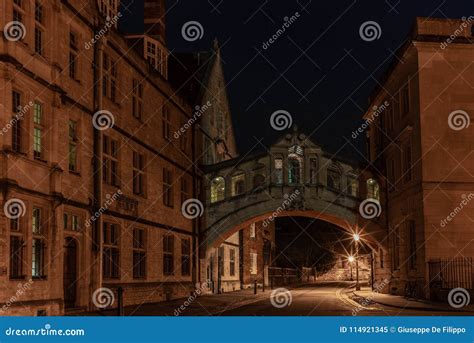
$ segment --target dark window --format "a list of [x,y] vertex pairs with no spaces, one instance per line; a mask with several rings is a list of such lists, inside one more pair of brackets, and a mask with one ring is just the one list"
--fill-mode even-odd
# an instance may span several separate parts
[[337,191],[341,191],[341,177],[340,172],[334,169],[328,169],[327,172],[327,186],[332,189]]
[[116,62],[110,58],[106,53],[103,56],[103,95],[114,101],[116,100],[116,96],[117,90],[116,91],[117,79],[117,71]]
[[231,248],[230,251],[230,256],[229,260],[230,266],[230,276],[235,276],[235,249]]
[[145,235],[145,231],[142,229],[134,229],[133,232],[133,278],[144,278],[146,275],[146,256]]
[[104,223],[103,226],[103,278],[119,278],[120,259],[119,240],[119,233],[118,226],[114,224],[108,223]]
[[174,273],[174,237],[169,235],[165,235],[163,241],[163,271],[164,275],[173,275]]
[[183,176],[181,179],[181,204],[182,204],[189,198],[189,194],[188,183],[185,177]]
[[69,128],[68,126],[69,134],[69,145],[68,160],[69,170],[72,171],[77,171],[77,144],[78,140],[77,135],[77,122],[72,120],[69,120]]
[[174,206],[173,200],[173,190],[172,186],[173,182],[172,177],[172,172],[164,167],[163,172],[163,202],[165,206],[172,207]]
[[404,154],[404,181],[407,182],[411,181],[412,177],[412,158],[411,147],[408,143],[405,147]]
[[142,195],[145,193],[144,190],[144,181],[145,177],[144,166],[145,162],[144,161],[144,155],[140,154],[136,152],[133,152],[133,190],[134,194]]
[[43,32],[39,27],[35,27],[35,52],[40,55],[43,55]]
[[162,128],[163,138],[167,140],[170,140],[171,138],[171,117],[169,108],[166,106],[164,106],[162,110]]
[[317,184],[318,182],[318,159],[316,158],[310,158],[310,183],[313,184]]
[[135,118],[140,119],[142,118],[143,112],[143,84],[141,84],[138,80],[134,79],[132,82],[132,114]]
[[114,140],[109,137],[104,135],[103,138],[103,181],[108,184],[116,186],[119,186],[119,182],[118,171],[119,167],[118,162],[118,141]]
[[22,110],[21,103],[21,93],[14,91],[12,93],[12,117],[13,115],[12,121],[13,125],[12,126],[12,149],[16,152],[21,152],[22,135],[21,128],[22,128],[21,121],[22,119],[20,115]]
[[181,274],[184,276],[189,276],[191,267],[190,269],[191,262],[190,258],[191,256],[191,252],[190,239],[182,239],[181,242]]
[[401,91],[401,107],[402,113],[403,115],[407,114],[410,110],[410,100],[409,87],[408,83],[405,85],[404,85]]
[[72,79],[77,80],[77,69],[78,49],[78,41],[77,34],[73,32],[70,32],[69,37],[69,75]]
[[253,178],[253,186],[254,188],[258,188],[264,186],[265,184],[265,176],[262,174],[255,174]]
[[295,157],[290,157],[288,160],[288,165],[289,163],[288,170],[288,182],[291,184],[296,183],[300,183],[301,181],[301,165],[299,159]]
[[14,279],[23,277],[23,240],[21,236],[15,236],[11,235],[10,238],[10,278]]
[[43,278],[45,274],[44,275],[45,257],[45,241],[43,223],[42,212],[40,208],[33,208],[32,213],[32,219],[31,223],[32,227],[32,275],[33,278]]

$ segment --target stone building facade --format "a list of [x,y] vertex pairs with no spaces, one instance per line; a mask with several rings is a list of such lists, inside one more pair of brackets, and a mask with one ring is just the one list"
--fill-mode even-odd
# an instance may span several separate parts
[[[390,233],[387,239],[389,243],[391,272],[390,292],[396,294],[414,294],[419,297],[437,299],[445,297],[450,288],[461,287],[472,290],[474,286],[468,272],[474,253],[474,232],[471,225],[474,214],[474,204],[470,202],[474,193],[471,161],[473,126],[469,124],[474,110],[471,87],[474,82],[472,23],[474,18],[460,20],[417,18],[411,37],[397,54],[397,58],[370,101],[369,110],[363,118],[371,124],[367,135],[370,161],[383,180],[384,208]],[[455,267],[458,274],[450,273]]]
[[[197,260],[194,255],[198,242],[197,226],[181,214],[181,205],[187,198],[195,198],[196,183],[199,178],[189,161],[194,159],[193,130],[187,130],[176,139],[173,135],[192,114],[192,109],[175,91],[167,79],[167,54],[164,35],[164,1],[145,1],[145,34],[128,38],[116,29],[116,23],[120,18],[119,1],[48,1],[17,0],[0,2],[0,26],[5,31],[0,40],[0,202],[5,210],[0,212],[0,315],[56,315],[71,311],[97,309],[97,289],[106,287],[112,291],[109,306],[117,306],[117,287],[123,287],[125,305],[157,301],[189,295],[197,278]],[[24,33],[17,37],[6,34],[13,22]],[[26,290],[13,299],[12,291],[22,287]]]

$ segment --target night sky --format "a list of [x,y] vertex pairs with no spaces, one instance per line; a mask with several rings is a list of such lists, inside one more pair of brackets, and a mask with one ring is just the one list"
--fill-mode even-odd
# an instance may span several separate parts
[[[274,130],[269,123],[270,115],[277,110],[285,110],[291,113],[294,124],[330,151],[360,159],[365,155],[365,143],[363,139],[354,142],[350,135],[361,123],[361,117],[368,105],[368,98],[380,77],[385,71],[395,52],[405,40],[413,25],[416,16],[445,18],[459,18],[474,15],[474,0],[368,0],[364,1],[344,0],[323,1],[311,0],[284,1],[258,0],[168,0],[167,5],[167,44],[171,52],[189,52],[209,49],[216,36],[222,46],[225,72],[238,147],[241,154],[255,147],[258,139],[264,138],[264,143],[270,144],[283,133]],[[121,28],[129,32],[142,31],[143,1],[130,0],[125,2],[124,17]],[[203,38],[192,43],[184,40],[181,34],[182,25],[191,20],[200,22],[204,29]],[[382,31],[380,39],[370,42],[362,41],[358,30],[365,21],[376,21],[380,26]],[[261,46],[283,25],[284,17],[291,17],[296,11],[301,15],[282,36],[265,51]]]

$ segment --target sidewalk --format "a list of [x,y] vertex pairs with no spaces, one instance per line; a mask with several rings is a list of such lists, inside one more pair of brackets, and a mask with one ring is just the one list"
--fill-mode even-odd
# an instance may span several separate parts
[[[125,306],[123,315],[130,316],[211,316],[218,315],[223,312],[253,303],[264,299],[268,299],[272,291],[267,287],[264,293],[260,287],[256,295],[253,289],[248,289],[221,294],[203,295],[193,300],[185,298],[178,299],[166,302],[152,303],[147,303],[137,306]],[[90,312],[75,313],[70,315],[87,316],[114,316],[118,314],[116,309],[101,310]]]
[[370,287],[362,287],[360,291],[353,291],[353,299],[358,302],[364,301],[365,304],[369,305],[375,303],[385,306],[403,309],[427,311],[463,312],[474,312],[474,305],[470,305],[459,309],[455,309],[448,304],[423,300],[408,299],[402,296],[398,296],[394,295],[377,293],[371,291]]

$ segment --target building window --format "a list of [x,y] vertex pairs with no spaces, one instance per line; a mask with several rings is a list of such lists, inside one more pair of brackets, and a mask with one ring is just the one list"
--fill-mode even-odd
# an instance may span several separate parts
[[107,20],[110,20],[116,16],[117,16],[118,12],[119,4],[119,0],[101,0],[100,3],[100,8],[102,15],[106,18],[110,18]]
[[387,173],[388,189],[391,193],[392,192],[395,190],[395,166],[394,161],[393,159],[389,159],[388,161],[387,159]]
[[117,79],[117,71],[116,62],[110,58],[105,52],[103,55],[103,95],[115,102],[116,98],[116,94],[117,90],[116,91]]
[[170,235],[165,235],[163,241],[163,271],[164,275],[173,275],[174,273],[174,237]]
[[77,80],[77,70],[78,48],[78,35],[70,30],[69,37],[69,75],[71,79]]
[[191,254],[191,250],[190,239],[181,239],[181,272],[182,276],[189,276],[190,274],[191,259],[190,258]]
[[35,0],[35,53],[42,55],[44,54],[44,45],[43,43],[45,26],[44,28],[44,8],[40,2]]
[[44,276],[45,242],[45,238],[43,234],[44,233],[42,219],[42,214],[41,209],[37,208],[33,208],[32,213],[32,278],[43,278]]
[[12,129],[12,147],[13,151],[17,152],[21,152],[22,136],[22,130],[21,132],[22,127],[21,123],[22,119],[21,114],[22,109],[21,102],[21,94],[16,91],[12,91],[12,124],[13,122]]
[[146,255],[145,230],[141,229],[133,229],[133,278],[145,278],[146,274]]
[[230,252],[229,264],[230,276],[235,276],[235,249],[231,248],[229,252]]
[[108,279],[115,278],[119,278],[120,259],[119,238],[119,230],[117,225],[109,223],[104,222],[103,225],[103,277]]
[[253,275],[257,274],[258,270],[257,260],[258,256],[257,253],[250,253],[250,263],[251,261],[250,268],[250,273]]
[[137,153],[138,152],[133,152],[133,190],[134,194],[140,195],[144,195],[144,184],[145,180],[144,161],[144,155]]
[[256,238],[256,225],[255,223],[251,223],[250,226],[250,238]]
[[380,201],[380,188],[378,182],[374,179],[368,179],[366,183],[367,187],[367,198],[372,199],[376,199],[374,200]]
[[265,186],[265,177],[263,174],[259,173],[255,175],[254,174],[253,181],[253,187],[256,188],[260,188],[264,186]]
[[34,125],[33,132],[33,151],[35,159],[42,159],[43,155],[43,147],[42,143],[43,133],[43,105],[35,101],[34,106],[34,110],[33,121]]
[[150,65],[156,70],[164,77],[167,78],[167,55],[165,49],[161,48],[158,44],[150,40],[146,40],[145,48],[146,48],[145,52],[145,56]]
[[172,185],[173,183],[173,178],[172,173],[169,169],[163,168],[163,202],[165,206],[173,208],[172,207],[174,206],[173,191]]
[[162,116],[162,130],[163,138],[167,140],[170,140],[171,138],[171,117],[169,108],[166,106],[163,107]]
[[143,84],[138,81],[139,80],[133,79],[132,90],[132,114],[135,118],[140,119],[142,118],[143,112]]
[[77,231],[75,232],[80,231],[79,220],[78,216],[76,215],[71,215],[67,213],[64,213],[63,216],[64,230]]
[[415,221],[413,220],[409,220],[408,222],[408,226],[409,250],[409,254],[410,268],[412,269],[416,269],[417,256],[416,231]]
[[348,176],[347,179],[347,194],[352,195],[350,196],[357,197],[358,195],[358,181],[356,177],[354,176]]
[[391,133],[393,130],[393,115],[395,104],[395,102],[391,100],[389,108],[388,107],[385,111],[386,120],[385,121],[385,128],[387,133]]
[[20,219],[11,219],[10,222],[10,268],[9,275],[10,279],[18,279],[24,277],[23,271],[24,255],[24,246],[23,233],[20,226]]
[[332,189],[339,192],[341,191],[341,174],[337,167],[330,167],[327,171],[327,184],[328,188]]
[[181,204],[182,204],[189,198],[189,194],[188,181],[184,178],[186,177],[182,177],[181,180]]
[[[185,153],[188,145],[188,132],[186,129],[183,133],[182,131],[181,134],[179,138],[180,148]],[[184,128],[188,126],[187,122],[183,119],[181,124],[181,128]]]
[[310,183],[313,184],[313,185],[318,183],[318,159],[316,158],[310,158],[309,164],[310,170]]
[[71,171],[75,172],[78,170],[77,161],[77,144],[78,140],[77,136],[77,122],[72,120],[69,120],[68,126],[69,134],[69,138],[68,159],[69,171]]
[[242,195],[245,191],[245,174],[243,173],[239,173],[237,174],[232,176],[231,182],[232,188],[232,196]]
[[408,182],[412,180],[412,156],[411,147],[408,143],[403,151],[404,159],[404,182]]
[[282,184],[283,182],[283,159],[279,158],[277,158],[274,160],[275,178],[275,182],[278,184]]
[[410,99],[409,88],[409,84],[407,83],[402,87],[400,96],[401,98],[400,103],[401,105],[402,115],[406,115],[410,110]]
[[23,23],[23,18],[24,10],[22,9],[23,1],[21,0],[14,0],[13,3],[14,3],[13,10],[13,21],[15,21]]
[[225,198],[225,179],[222,177],[215,177],[211,182],[211,203],[213,203],[224,200]]
[[119,169],[118,160],[118,142],[105,135],[103,137],[103,181],[108,184],[115,186],[119,186],[118,167]]
[[288,182],[291,184],[297,184],[301,182],[301,178],[302,164],[300,157],[295,154],[290,154],[288,160]]

